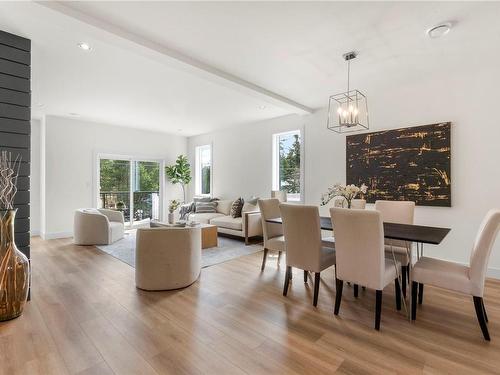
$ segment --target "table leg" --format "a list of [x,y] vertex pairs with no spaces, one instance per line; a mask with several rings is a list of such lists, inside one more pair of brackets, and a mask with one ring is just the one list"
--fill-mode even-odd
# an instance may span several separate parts
[[[409,308],[407,310],[407,317],[410,322],[411,322],[412,301],[412,280],[413,252],[413,247],[411,243],[408,247],[407,245],[409,257],[408,272],[409,273],[408,282],[407,294],[409,299],[408,304]],[[416,243],[417,247],[417,255],[418,253],[418,243]]]

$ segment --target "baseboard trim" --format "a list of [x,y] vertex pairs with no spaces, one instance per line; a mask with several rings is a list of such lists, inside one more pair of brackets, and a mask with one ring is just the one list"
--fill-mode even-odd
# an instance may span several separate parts
[[487,277],[496,279],[500,279],[500,269],[496,268],[488,268],[487,273]]
[[49,233],[41,233],[41,237],[43,240],[47,240],[56,239],[73,237],[73,232],[53,232]]
[[40,230],[32,230],[31,229],[30,234],[31,237],[40,236]]

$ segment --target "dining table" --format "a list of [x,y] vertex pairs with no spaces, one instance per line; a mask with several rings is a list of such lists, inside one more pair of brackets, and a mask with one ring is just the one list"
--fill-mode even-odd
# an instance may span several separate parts
[[[383,224],[385,238],[390,239],[404,241],[406,245],[407,252],[410,260],[408,268],[409,274],[409,284],[407,289],[408,303],[408,309],[404,303],[408,318],[411,322],[412,296],[412,289],[411,285],[414,254],[413,250],[414,246],[411,244],[415,243],[417,259],[423,256],[424,244],[438,245],[443,241],[450,231],[450,228],[397,223],[385,222]],[[320,226],[322,230],[333,231],[335,226],[330,217],[326,217],[320,216]],[[282,224],[282,218],[266,219],[266,222],[277,224]],[[334,236],[332,244],[334,245]]]

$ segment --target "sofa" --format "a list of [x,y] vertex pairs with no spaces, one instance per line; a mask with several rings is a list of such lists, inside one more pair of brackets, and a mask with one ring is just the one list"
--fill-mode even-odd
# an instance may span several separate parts
[[135,272],[136,288],[149,291],[170,290],[187,287],[198,279],[201,269],[201,227],[172,228],[159,227],[157,228],[138,228],[136,238],[136,261]]
[[247,202],[244,203],[241,217],[233,218],[230,213],[234,200],[217,200],[216,213],[190,213],[187,217],[187,221],[194,221],[202,223],[211,224],[217,226],[218,233],[226,234],[245,238],[245,244],[249,244],[249,238],[258,236],[262,236],[262,230],[261,215],[258,206]]
[[74,220],[74,243],[77,245],[109,245],[123,238],[124,236],[124,218],[122,212],[106,209],[95,209],[79,209],[75,211]]

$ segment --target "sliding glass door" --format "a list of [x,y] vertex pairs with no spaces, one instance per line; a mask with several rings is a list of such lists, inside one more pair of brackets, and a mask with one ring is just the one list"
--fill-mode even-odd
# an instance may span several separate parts
[[127,226],[146,224],[151,220],[162,220],[162,205],[161,192],[162,186],[161,182],[162,170],[162,165],[161,161],[154,161],[138,160],[133,158],[103,157],[98,157],[98,207],[121,211],[124,215]]

